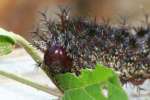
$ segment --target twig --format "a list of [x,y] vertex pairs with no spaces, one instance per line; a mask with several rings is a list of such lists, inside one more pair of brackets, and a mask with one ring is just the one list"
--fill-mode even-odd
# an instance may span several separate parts
[[47,93],[58,97],[62,97],[62,94],[59,90],[55,88],[56,89],[45,86],[42,85],[34,82],[28,79],[26,79],[20,76],[16,75],[15,74],[0,70],[0,75],[4,76],[8,78],[19,82],[26,85],[30,86],[34,88],[42,91]]
[[[0,35],[4,35],[5,37],[5,35],[11,38],[15,41],[15,43],[21,46],[26,50],[36,63],[41,64],[42,64],[43,60],[39,51],[35,48],[25,39],[19,35],[12,32],[9,32],[5,30],[0,28],[1,33]],[[32,81],[16,75],[15,74],[0,70],[0,75],[2,75],[8,78],[15,80],[19,82],[27,85],[40,90],[48,93],[52,95],[61,97],[62,95],[62,93],[58,90],[47,87],[39,84]]]
[[22,37],[19,35],[12,32],[10,34],[12,35],[18,45],[22,46],[29,54],[35,61],[36,62],[39,64],[41,64],[43,62],[42,58],[40,54],[37,50],[37,49],[34,48],[31,44],[32,43],[30,43]]

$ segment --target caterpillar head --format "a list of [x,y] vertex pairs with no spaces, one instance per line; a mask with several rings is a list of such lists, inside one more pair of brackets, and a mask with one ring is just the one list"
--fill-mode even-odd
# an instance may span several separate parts
[[72,64],[72,60],[67,54],[65,50],[59,43],[56,43],[50,46],[48,45],[47,49],[44,54],[44,62],[48,69],[50,71],[54,74],[68,72],[72,71],[71,70]]

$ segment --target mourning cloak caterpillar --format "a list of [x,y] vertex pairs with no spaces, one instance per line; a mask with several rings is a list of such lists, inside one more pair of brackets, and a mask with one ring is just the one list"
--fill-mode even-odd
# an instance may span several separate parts
[[94,68],[97,61],[120,72],[120,79],[122,83],[130,82],[136,85],[142,84],[145,80],[150,78],[150,27],[148,23],[146,26],[137,27],[127,26],[124,24],[116,26],[111,25],[104,23],[100,23],[98,24],[93,20],[87,17],[70,17],[68,9],[61,9],[61,13],[58,14],[60,21],[55,21],[49,20],[45,13],[42,13],[43,19],[42,24],[38,29],[38,31],[34,32],[34,45],[44,52],[44,62],[48,67],[46,68],[55,74],[69,72],[79,73],[81,69],[86,67],[89,68]]

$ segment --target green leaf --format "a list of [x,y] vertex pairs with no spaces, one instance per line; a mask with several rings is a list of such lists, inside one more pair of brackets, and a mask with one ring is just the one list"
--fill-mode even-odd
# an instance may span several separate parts
[[15,40],[14,40],[12,35],[11,37],[11,33],[4,30],[0,28],[0,56],[8,54],[11,52],[12,52],[12,50],[14,46],[13,45],[15,44]]
[[[96,69],[84,69],[82,70],[80,75],[78,76],[75,75],[71,73],[62,74],[58,75],[55,76],[57,82],[60,89],[64,91],[64,93],[63,100],[128,100],[128,98],[126,94],[122,88],[118,78],[117,74],[112,71],[111,69],[104,66],[100,64],[97,64],[95,68]],[[104,90],[107,94],[107,95],[104,94]]]

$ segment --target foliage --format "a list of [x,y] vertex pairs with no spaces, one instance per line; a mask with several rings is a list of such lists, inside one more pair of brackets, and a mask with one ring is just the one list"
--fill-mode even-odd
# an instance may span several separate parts
[[64,91],[64,95],[63,100],[126,100],[128,99],[127,96],[121,87],[120,83],[118,79],[118,77],[111,69],[107,68],[104,66],[100,64],[97,64],[95,68],[96,69],[84,69],[82,70],[80,75],[78,76],[74,75],[76,74],[68,73],[64,74],[56,75],[56,80],[60,88],[60,89]]
[[15,43],[15,41],[11,35],[9,34],[12,34],[2,29],[0,29],[0,56],[8,54],[12,51],[13,47],[13,46]]

